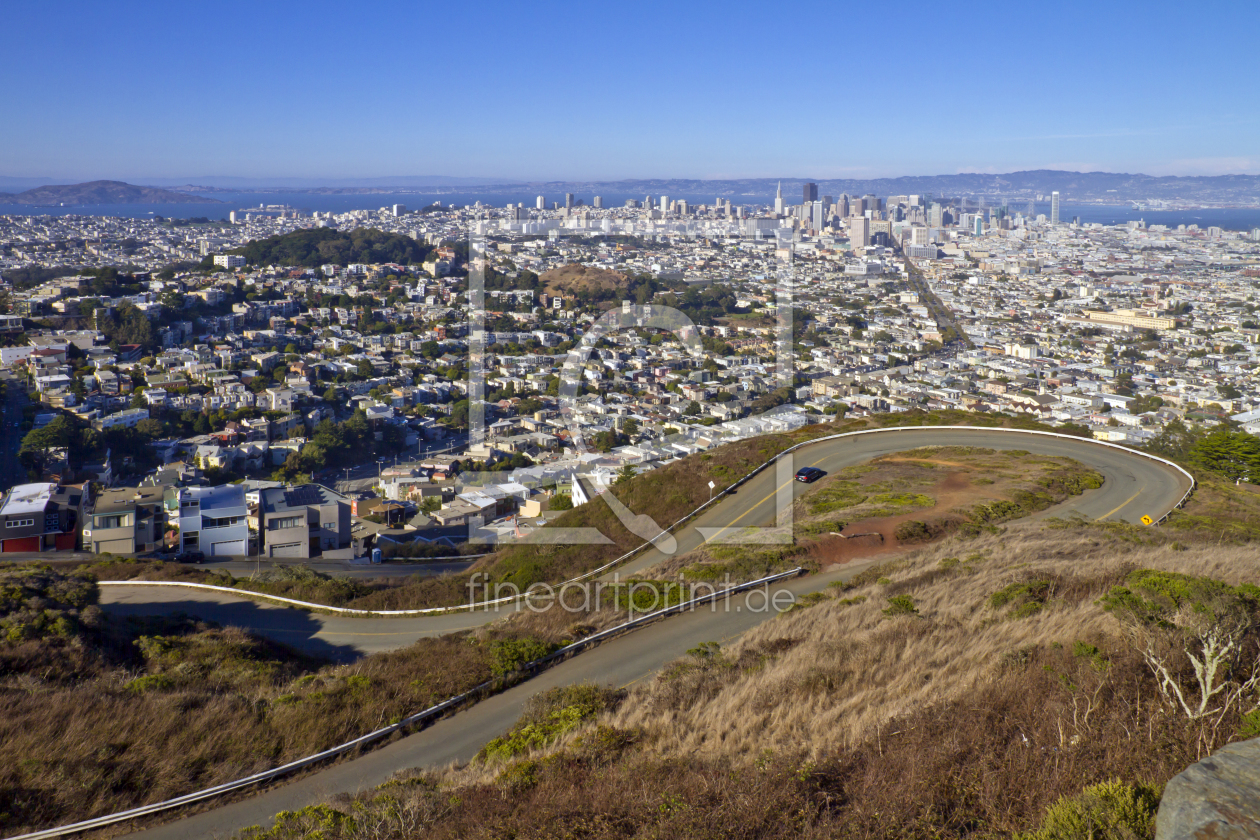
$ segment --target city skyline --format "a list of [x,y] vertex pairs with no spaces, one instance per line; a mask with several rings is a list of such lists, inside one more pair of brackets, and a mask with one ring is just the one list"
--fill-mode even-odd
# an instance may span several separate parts
[[[1260,22],[1260,10],[1223,4],[1187,19],[1171,4],[1062,4],[1052,9],[1000,9],[978,17],[949,15],[928,4],[910,4],[893,16],[860,4],[804,6],[791,18],[823,34],[808,50],[776,53],[755,6],[737,3],[712,11],[649,4],[631,9],[524,8],[500,3],[467,8],[382,3],[348,21],[336,6],[316,4],[228,5],[216,16],[142,4],[107,10],[88,4],[14,10],[1,66],[8,82],[0,100],[9,118],[0,134],[4,176],[134,180],[209,174],[320,179],[385,177],[391,172],[436,172],[451,176],[521,180],[615,180],[634,177],[772,177],[794,171],[819,179],[1049,168],[1187,175],[1259,172],[1255,88],[1222,83],[1254,73],[1257,61],[1245,38]],[[382,35],[381,21],[392,20],[391,31],[429,33],[428,39],[392,42]],[[98,57],[101,42],[142,46],[113,54],[106,65]],[[463,59],[458,44],[474,37],[476,60]],[[1198,56],[1212,56],[1211,76]]]

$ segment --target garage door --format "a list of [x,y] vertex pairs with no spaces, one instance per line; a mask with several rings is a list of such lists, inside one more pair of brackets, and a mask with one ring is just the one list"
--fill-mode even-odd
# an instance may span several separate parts
[[3,552],[37,552],[41,550],[41,537],[37,536],[32,537],[9,539],[3,541]]
[[242,542],[238,540],[219,542],[211,544],[207,555],[212,557],[227,556],[233,555],[244,556],[245,552],[244,546]]
[[93,543],[93,549],[95,553],[104,553],[127,554],[132,553],[132,543],[127,540],[107,540]]
[[278,544],[269,547],[269,556],[275,558],[305,558],[307,555],[306,546],[301,543],[291,543],[289,544]]

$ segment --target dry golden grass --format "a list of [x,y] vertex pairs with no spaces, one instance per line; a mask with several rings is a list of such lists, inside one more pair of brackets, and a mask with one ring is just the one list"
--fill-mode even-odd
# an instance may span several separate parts
[[[970,693],[1002,666],[1003,659],[1031,647],[1094,640],[1119,633],[1117,621],[1093,602],[1135,566],[1208,576],[1236,584],[1260,579],[1260,560],[1250,548],[1197,546],[1177,551],[1165,534],[1135,529],[1060,528],[1029,522],[971,540],[952,539],[898,558],[882,576],[888,583],[868,583],[830,597],[809,608],[789,612],[746,633],[725,653],[730,659],[771,647],[783,650],[757,670],[739,675],[719,692],[680,709],[666,700],[668,678],[640,687],[606,723],[643,731],[665,757],[698,753],[755,756],[772,743],[801,745],[812,758],[871,739],[887,721]],[[1030,579],[1053,579],[1048,606],[1027,618],[1011,619],[988,605],[989,597],[1009,584]],[[910,595],[919,616],[887,619],[888,597]]]
[[[1094,602],[1139,565],[1242,583],[1260,578],[1260,560],[1244,549],[1203,543],[1182,547],[1168,531],[1122,525],[1024,522],[975,540],[951,539],[862,572],[854,585],[803,600],[801,608],[758,626],[725,649],[703,645],[615,705],[558,735],[550,745],[538,747],[537,732],[518,727],[512,759],[495,758],[439,773],[408,774],[378,791],[288,815],[258,840],[295,840],[317,830],[330,839],[503,837],[861,838],[933,840],[1007,837],[1036,828],[1051,803],[1107,778],[1160,786],[1196,758],[1197,737],[1181,715],[1162,702],[1147,666],[1119,637],[1117,622]],[[549,708],[531,720],[566,722]],[[1031,599],[1009,587],[1032,582]],[[994,605],[998,591],[1013,596]]]

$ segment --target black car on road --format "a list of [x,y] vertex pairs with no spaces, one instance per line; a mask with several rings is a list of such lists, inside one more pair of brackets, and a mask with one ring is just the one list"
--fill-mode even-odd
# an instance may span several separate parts
[[797,471],[795,475],[796,480],[807,483],[811,483],[826,475],[826,472],[816,467],[804,467]]

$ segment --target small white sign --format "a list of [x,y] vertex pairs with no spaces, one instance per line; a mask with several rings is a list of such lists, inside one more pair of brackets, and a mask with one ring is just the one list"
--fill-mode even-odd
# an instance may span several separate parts
[[715,482],[711,481],[708,484],[709,488],[711,489],[715,488]]

